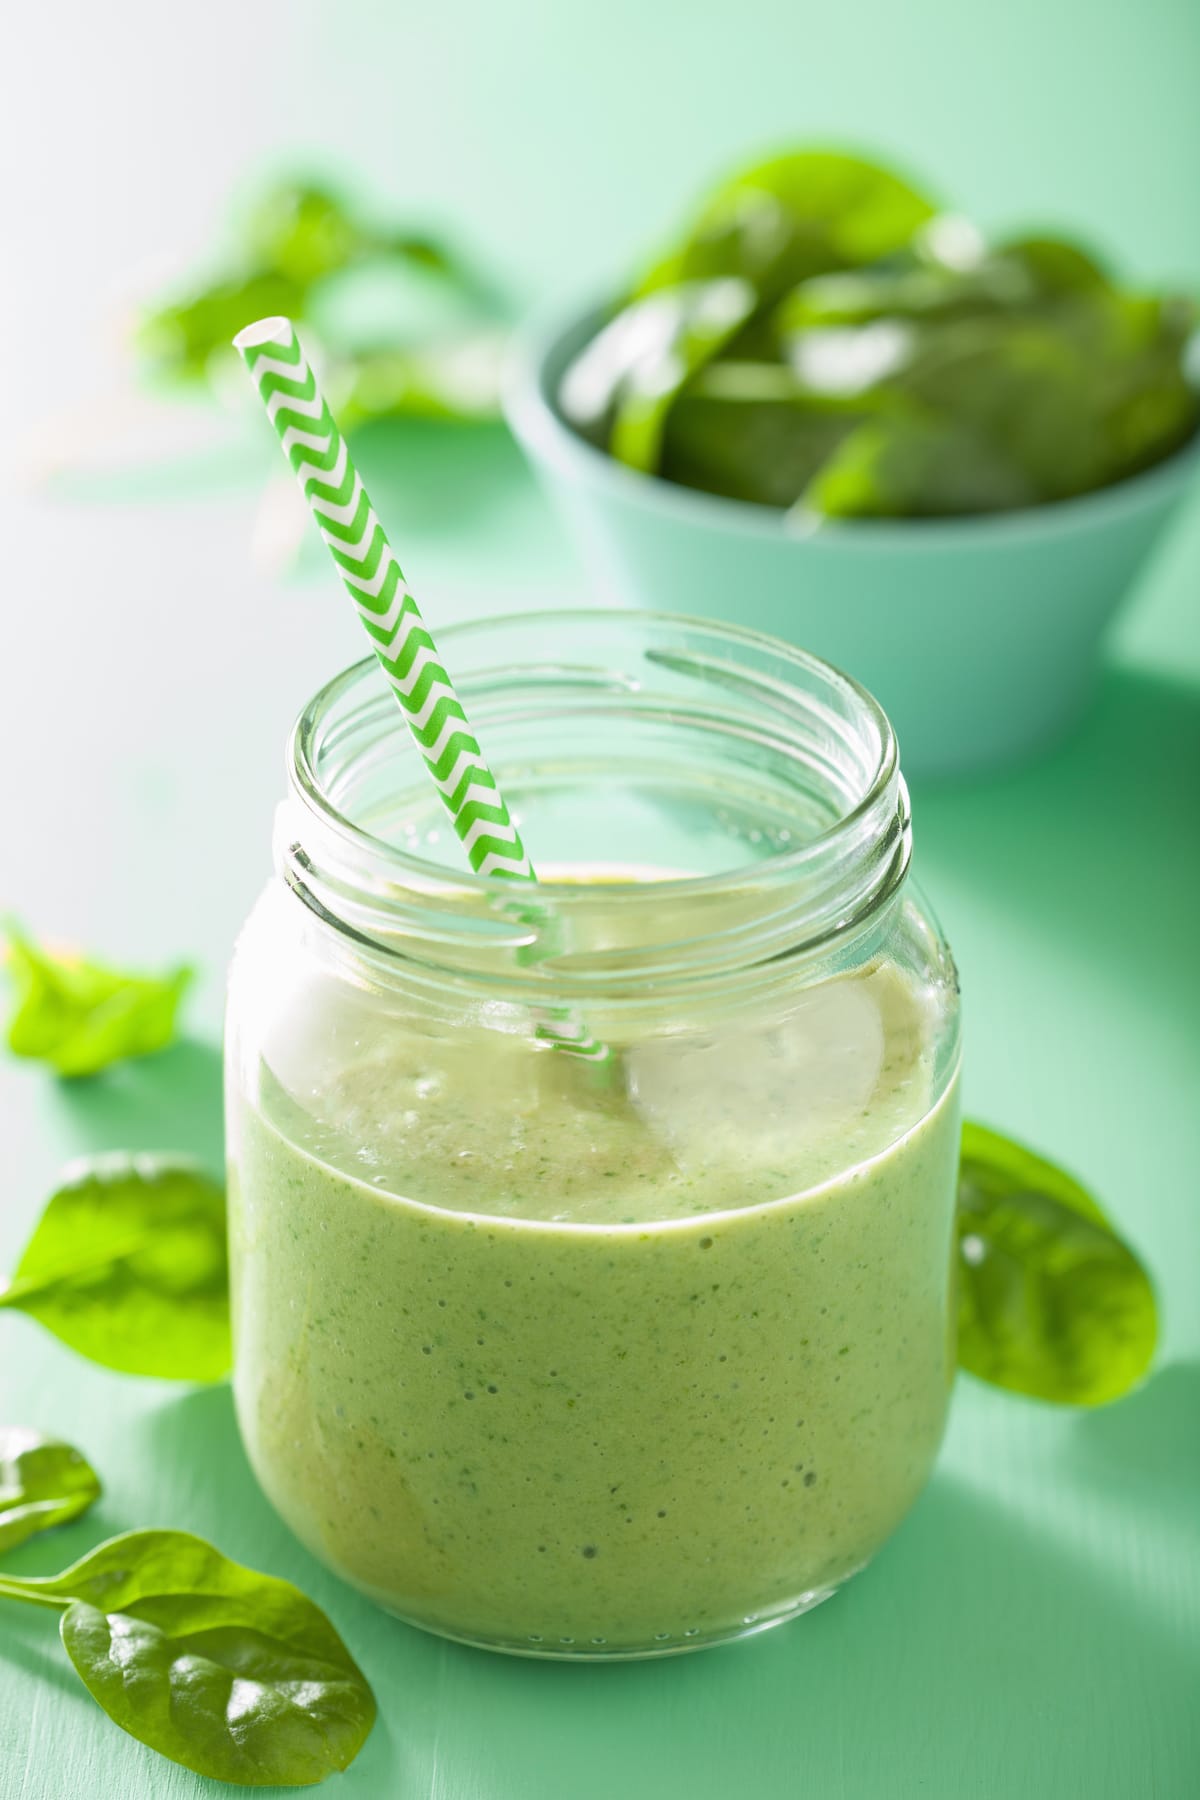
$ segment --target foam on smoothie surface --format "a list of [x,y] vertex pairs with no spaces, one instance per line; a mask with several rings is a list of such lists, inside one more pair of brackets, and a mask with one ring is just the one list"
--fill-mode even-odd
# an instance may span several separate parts
[[803,991],[792,1009],[765,1025],[752,1019],[718,1025],[706,1036],[665,1036],[618,1049],[622,1078],[607,1085],[559,1051],[530,1052],[527,1043],[476,1030],[436,1039],[393,1031],[331,1067],[297,1105],[267,1073],[263,1097],[266,1110],[308,1153],[381,1191],[440,1208],[493,1216],[604,1224],[660,1221],[750,1206],[812,1188],[889,1147],[927,1111],[932,1085],[924,1007],[912,983],[889,964]]

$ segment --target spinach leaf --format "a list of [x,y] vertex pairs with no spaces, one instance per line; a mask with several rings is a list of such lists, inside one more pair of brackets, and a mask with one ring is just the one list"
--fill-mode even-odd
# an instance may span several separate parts
[[506,341],[502,333],[488,330],[449,337],[411,348],[400,347],[361,352],[330,371],[329,390],[337,396],[337,414],[345,431],[368,420],[384,418],[433,418],[467,422],[493,420],[500,416],[499,400]]
[[818,515],[830,518],[895,518],[987,513],[1032,503],[1037,498],[1035,487],[1015,463],[970,429],[929,416],[900,414],[866,421],[836,443],[807,486],[796,509],[796,516]]
[[1023,275],[1033,296],[1039,299],[1085,294],[1095,297],[1113,292],[1108,275],[1092,255],[1069,240],[1028,236],[1002,241],[987,260],[984,266],[998,269],[1011,268]]
[[150,375],[193,383],[206,378],[214,362],[224,358],[231,338],[249,318],[283,314],[291,317],[301,311],[305,290],[293,280],[271,269],[221,277],[195,292],[166,301],[149,311],[140,321],[134,338],[137,350]]
[[[811,379],[828,344],[847,368],[870,367],[876,341],[892,333],[901,351],[858,396],[864,406],[891,414],[887,423],[839,446],[803,496],[806,508],[836,516],[923,516],[992,511],[1068,498],[1133,474],[1184,443],[1200,421],[1200,402],[1186,375],[1184,350],[1191,319],[1188,309],[1156,299],[1139,299],[1102,290],[1047,293],[1028,287],[1029,304],[997,306],[976,291],[960,304],[915,305],[907,318],[868,315],[871,307],[861,293],[858,324],[814,323],[849,314],[851,298],[843,288],[817,282],[800,286],[780,311],[792,365]],[[876,298],[882,306],[889,285],[879,280]]]
[[1049,300],[1084,294],[1094,298],[1112,292],[1100,267],[1078,247],[1055,239],[1017,239],[968,260],[948,262],[918,239],[908,251],[869,267],[816,276],[798,284],[780,303],[774,316],[777,331],[785,343],[795,333],[818,325],[865,324],[883,318],[924,322],[972,317],[981,313],[1038,308]]
[[56,1608],[67,1653],[89,1693],[122,1729],[171,1760],[203,1776],[248,1786],[311,1785],[352,1762],[374,1724],[375,1702],[369,1686],[334,1627],[317,1606],[291,1584],[232,1562],[203,1540],[182,1532],[143,1529],[111,1539],[56,1577],[0,1579],[0,1596]]
[[1097,485],[1102,476],[1101,417],[1093,370],[1075,342],[1041,320],[1001,315],[953,323],[928,337],[908,368],[896,375],[896,386],[916,407],[970,433],[1022,474],[1035,500],[1063,499]]
[[715,362],[679,398],[664,423],[662,474],[681,484],[760,504],[790,507],[805,490],[824,461],[865,416],[861,406],[836,396],[821,396],[804,387],[790,370],[771,364]]
[[303,287],[369,254],[379,246],[379,236],[355,217],[343,198],[321,185],[289,180],[270,187],[259,197],[248,215],[244,236],[245,252],[260,267]]
[[249,213],[243,237],[246,256],[259,267],[306,287],[369,257],[390,257],[418,264],[434,272],[466,282],[470,280],[466,270],[446,247],[425,233],[379,227],[357,213],[343,196],[322,185],[287,179],[264,191]]
[[777,157],[738,174],[711,193],[683,242],[652,269],[639,286],[639,294],[688,280],[737,275],[751,282],[764,302],[774,299],[804,278],[827,271],[869,263],[903,248],[935,210],[933,203],[896,174],[857,157],[834,151],[806,150]]
[[[228,266],[208,283],[150,309],[139,325],[135,343],[147,367],[155,376],[187,381],[204,378],[231,355],[230,341],[247,319],[278,313],[307,318],[312,300],[340,277],[365,265],[411,272],[418,269],[440,277],[440,287],[482,298],[482,284],[466,264],[429,234],[379,225],[360,214],[343,196],[320,184],[289,179],[266,189],[251,208]],[[335,340],[330,347],[351,365],[358,363],[358,352]],[[391,349],[414,351],[424,346],[387,346]]]
[[120,1060],[145,1055],[165,1047],[174,1038],[180,1002],[194,975],[191,967],[182,964],[161,978],[122,972],[73,954],[56,954],[34,944],[9,920],[3,926],[7,944],[4,962],[16,990],[16,1005],[8,1024],[8,1045],[17,1056],[46,1061],[63,1076],[91,1075]]
[[1152,465],[1188,441],[1200,422],[1200,393],[1189,371],[1189,347],[1196,331],[1197,309],[1188,299],[1113,293],[1092,304],[1064,301],[1055,316],[1058,328],[1075,344],[1078,354],[1086,360],[1095,394],[1101,437],[1100,465],[1103,482],[1115,481]]
[[231,1366],[224,1192],[189,1161],[117,1153],[74,1164],[48,1203],[7,1288],[0,1291],[0,1308],[18,1309],[34,1317],[77,1352],[109,1368],[130,1373],[193,1381],[219,1381]]
[[1188,439],[1200,420],[1200,398],[1185,375],[1184,354],[1191,309],[1129,295],[1067,296],[1025,315],[995,315],[949,326],[928,338],[910,365],[895,378],[898,390],[923,408],[974,431],[1023,471],[1041,501],[1065,498],[1107,485],[1164,456]]
[[63,1442],[23,1428],[0,1426],[0,1551],[11,1549],[38,1533],[78,1517],[99,1497],[102,1487],[94,1471],[77,1450]]
[[1069,1175],[1025,1148],[977,1124],[964,1125],[958,1201],[959,1365],[991,1384],[1051,1401],[1092,1407],[1120,1397],[1144,1377],[1156,1346],[1157,1316],[1152,1283],[1134,1253],[1111,1228],[1094,1198]]
[[899,265],[887,262],[879,267],[820,275],[798,283],[779,304],[774,315],[776,329],[786,350],[794,352],[796,335],[834,326],[865,325],[884,319],[921,320],[969,316],[994,304],[990,283],[982,270],[967,276],[952,270],[923,264],[914,259]]
[[599,333],[570,367],[562,385],[561,400],[565,415],[586,436],[607,442],[612,454],[627,465],[651,473],[659,466],[665,419],[677,394],[730,340],[754,311],[755,295],[748,283],[735,278],[688,282],[650,294],[626,306]]

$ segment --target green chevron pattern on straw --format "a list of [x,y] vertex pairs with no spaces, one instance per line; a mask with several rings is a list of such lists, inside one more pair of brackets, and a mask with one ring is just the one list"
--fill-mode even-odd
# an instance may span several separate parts
[[[403,574],[289,319],[273,316],[246,326],[233,341],[254,381],[312,513],[369,636],[379,664],[403,712],[475,873],[533,883],[537,879],[525,848]],[[538,1035],[575,1054],[602,1061],[610,1053],[572,1013],[556,1013],[552,1021],[539,1024]]]

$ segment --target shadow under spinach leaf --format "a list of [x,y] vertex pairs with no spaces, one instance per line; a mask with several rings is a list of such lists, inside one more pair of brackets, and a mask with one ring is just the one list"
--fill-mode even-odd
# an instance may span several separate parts
[[1169,1364],[1135,1392],[1116,1403],[1073,1419],[1064,1459],[1088,1482],[1110,1497],[1125,1503],[1134,1516],[1156,1515],[1162,1525],[1179,1531],[1181,1543],[1200,1544],[1197,1527],[1200,1510],[1200,1361]]

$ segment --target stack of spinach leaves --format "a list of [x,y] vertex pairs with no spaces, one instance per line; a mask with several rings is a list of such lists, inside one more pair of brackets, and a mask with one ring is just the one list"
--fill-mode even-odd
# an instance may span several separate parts
[[1094,258],[1070,242],[1032,235],[988,245],[968,222],[939,212],[932,199],[892,172],[843,153],[802,150],[764,163],[718,186],[677,245],[653,266],[568,368],[558,398],[563,415],[576,430],[632,468],[707,492],[822,517],[910,518],[999,512],[1058,501],[1111,485],[1157,463],[1187,442],[1200,427],[1200,390],[1188,371],[1197,307],[1186,297],[1143,295],[1119,286]]

